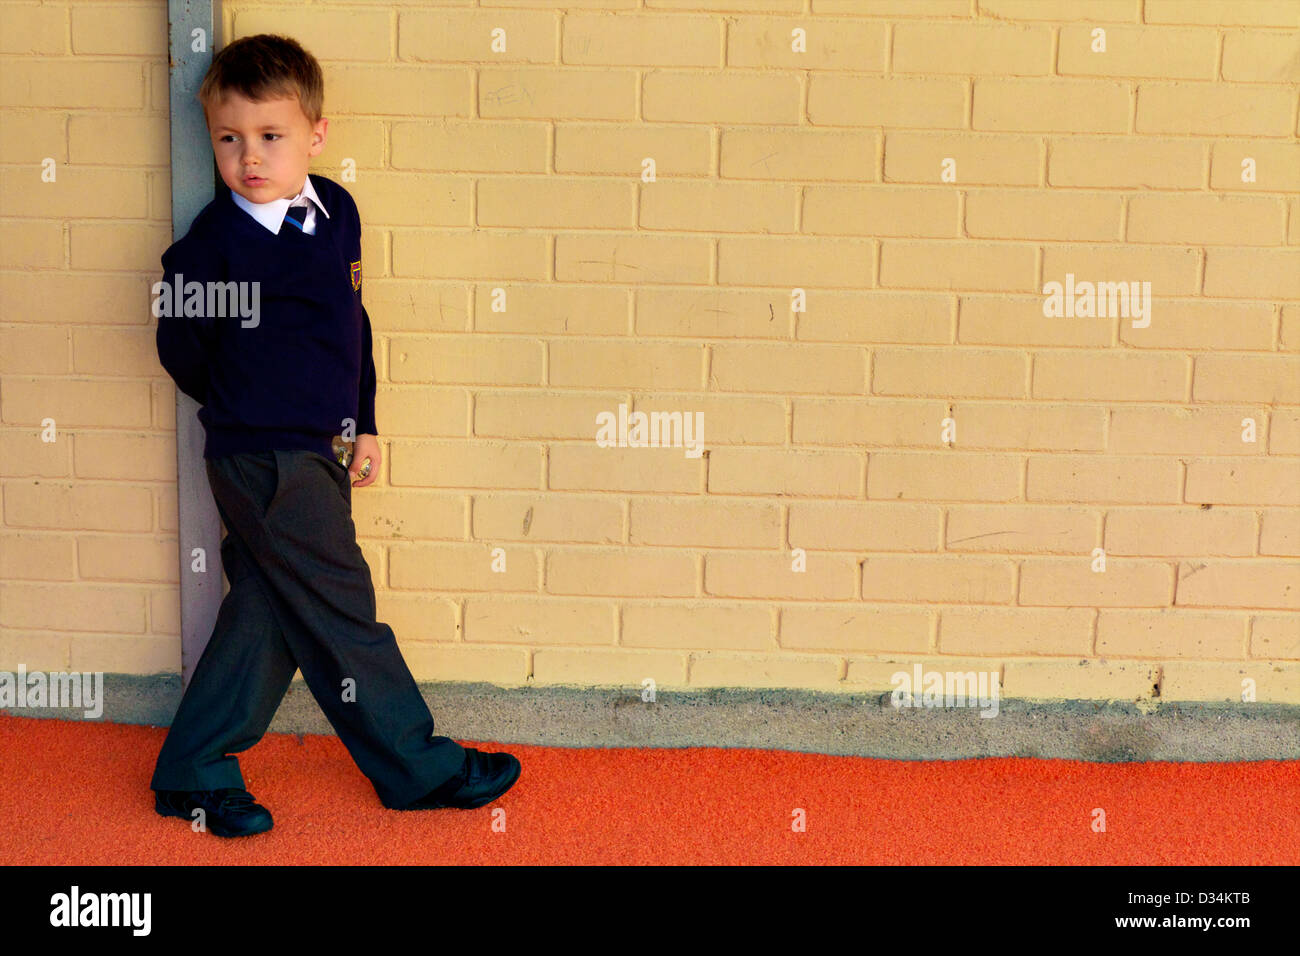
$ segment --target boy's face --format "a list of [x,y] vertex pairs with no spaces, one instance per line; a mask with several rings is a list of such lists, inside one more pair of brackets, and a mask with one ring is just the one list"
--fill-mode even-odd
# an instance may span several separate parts
[[319,154],[325,143],[328,120],[323,118],[314,126],[303,113],[296,97],[254,102],[233,91],[226,94],[224,101],[209,111],[208,122],[214,154],[223,182],[236,193],[253,203],[267,203],[281,198],[292,199],[299,193],[305,182],[310,158]]

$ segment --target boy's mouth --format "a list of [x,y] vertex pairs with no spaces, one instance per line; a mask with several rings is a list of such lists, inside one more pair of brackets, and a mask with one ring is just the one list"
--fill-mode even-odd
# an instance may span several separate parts
[[265,185],[267,181],[265,178],[253,176],[245,176],[243,180],[244,184],[251,187]]

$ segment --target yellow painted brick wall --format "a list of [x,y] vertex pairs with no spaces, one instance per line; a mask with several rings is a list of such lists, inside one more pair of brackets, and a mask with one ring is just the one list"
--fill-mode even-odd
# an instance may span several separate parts
[[[1259,701],[1300,702],[1300,0],[472,0],[412,3],[355,2],[223,3],[225,36],[287,32],[316,54],[325,69],[329,143],[311,170],[343,182],[360,206],[385,460],[378,484],[354,493],[354,516],[379,599],[417,678],[498,682],[888,690],[898,669],[996,671],[1005,697],[1238,701],[1248,679]],[[165,3],[0,3],[0,668],[179,671],[174,385],[157,363],[147,295],[171,236]],[[702,414],[704,450],[598,447],[597,414],[637,410]],[[1149,326],[1125,314],[1045,316],[1046,284],[1150,282]]]

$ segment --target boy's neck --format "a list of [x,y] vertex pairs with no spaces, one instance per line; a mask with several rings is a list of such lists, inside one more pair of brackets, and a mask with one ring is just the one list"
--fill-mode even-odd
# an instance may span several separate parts
[[[304,178],[295,192],[291,196],[285,197],[277,197],[280,199],[291,201],[301,197],[306,186],[306,174],[304,174]],[[278,201],[276,200],[270,200],[268,202]]]

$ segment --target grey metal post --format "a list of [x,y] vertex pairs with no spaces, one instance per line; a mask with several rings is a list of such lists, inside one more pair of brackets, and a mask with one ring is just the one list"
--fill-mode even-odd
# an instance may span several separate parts
[[[197,213],[213,198],[217,181],[206,123],[196,95],[214,54],[219,6],[214,0],[168,0],[170,144],[171,190],[174,240],[184,236]],[[223,594],[223,579],[220,558],[220,523],[202,459],[204,432],[196,416],[199,405],[177,388],[176,403],[178,527],[183,686],[187,686],[214,627]],[[194,549],[203,549],[206,572],[191,571]],[[203,31],[201,44],[196,42],[195,30]]]

